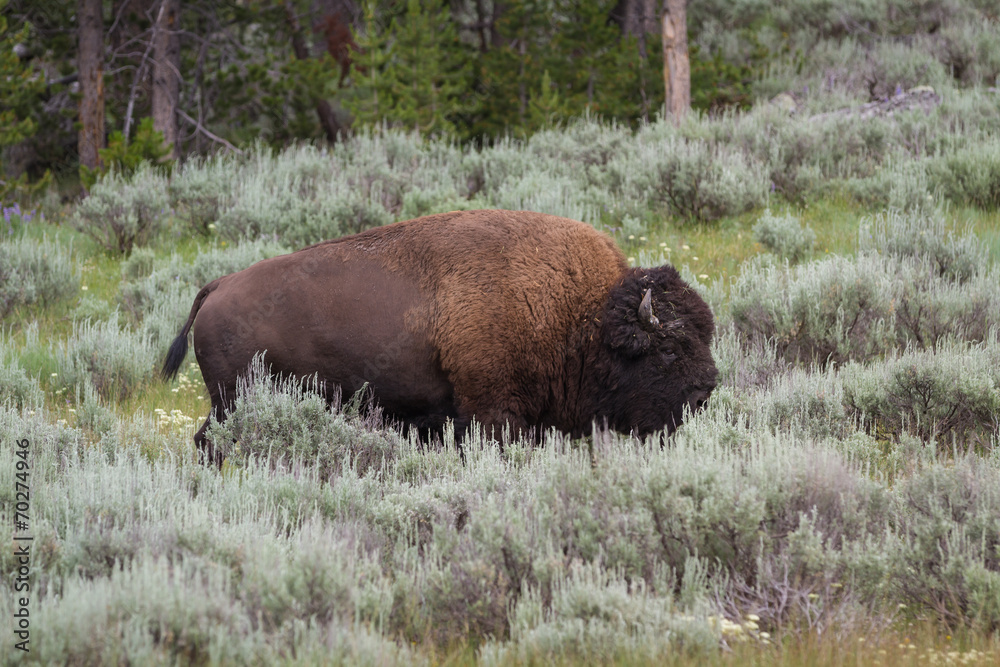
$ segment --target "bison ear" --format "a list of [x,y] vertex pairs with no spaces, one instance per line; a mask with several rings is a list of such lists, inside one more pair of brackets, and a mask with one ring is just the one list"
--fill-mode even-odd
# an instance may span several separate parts
[[639,322],[645,325],[654,326],[659,325],[659,321],[652,311],[651,296],[651,289],[647,289],[645,292],[638,309],[638,316]]

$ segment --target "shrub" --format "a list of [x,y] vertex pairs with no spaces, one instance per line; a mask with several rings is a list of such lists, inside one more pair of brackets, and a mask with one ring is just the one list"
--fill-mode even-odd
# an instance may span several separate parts
[[929,177],[933,186],[939,188],[949,200],[958,205],[971,204],[983,210],[994,211],[1000,208],[1000,138],[995,136],[983,141],[973,141],[968,146],[950,154],[930,160],[928,167]]
[[315,378],[300,382],[290,378],[273,379],[268,375],[265,354],[255,358],[249,375],[240,379],[234,406],[224,423],[213,422],[207,434],[222,454],[239,466],[251,459],[270,460],[273,464],[287,465],[296,461],[316,464],[323,479],[348,468],[361,475],[372,468],[377,469],[393,457],[399,446],[400,436],[393,431],[378,429],[378,413],[372,413],[362,419],[339,410],[339,388],[330,390],[334,397],[332,411],[322,394],[327,390],[317,385]]
[[969,341],[981,341],[987,338],[991,328],[1000,325],[1000,295],[995,288],[999,277],[995,271],[979,273],[963,284],[933,277],[925,267],[915,267],[903,265],[900,269],[895,315],[898,337],[901,342],[914,343],[921,349],[933,349],[939,341],[954,338]]
[[896,530],[900,541],[897,548],[892,550],[892,589],[900,595],[934,611],[945,622],[969,626],[987,633],[995,632],[1000,625],[1000,504],[995,490],[1000,480],[999,470],[973,457],[959,459],[953,465],[933,464],[903,481],[898,496],[900,522]]
[[187,222],[189,228],[198,234],[207,235],[209,231],[209,225],[217,221],[225,207],[233,180],[232,171],[241,172],[238,161],[231,157],[216,157],[203,160],[194,159],[186,163],[171,179],[167,189],[170,205],[179,217]]
[[138,334],[120,328],[115,320],[92,322],[75,322],[70,337],[54,346],[54,354],[58,370],[58,383],[69,389],[89,381],[103,399],[121,401],[135,394],[141,386],[152,378],[157,361],[155,353],[147,338]]
[[765,203],[769,181],[762,165],[751,157],[720,144],[712,144],[703,140],[686,140],[665,127],[669,124],[665,121],[638,132],[636,149],[618,156],[608,164],[608,174],[612,184],[616,184],[624,196],[638,196],[649,205],[666,205],[672,214],[688,220],[709,221],[750,210]]
[[769,428],[783,428],[816,440],[832,437],[839,439],[849,436],[853,431],[853,424],[846,413],[844,405],[844,391],[841,383],[830,368],[821,373],[816,367],[808,370],[796,368],[782,375],[764,391],[752,396],[756,408],[753,412],[755,418],[761,426]]
[[749,265],[735,281],[731,294],[732,317],[737,330],[752,341],[773,341],[782,357],[792,361],[841,362],[851,359],[865,359],[881,354],[895,346],[897,340],[894,321],[895,271],[893,265],[878,257],[863,254],[855,259],[833,257],[792,268],[782,268],[761,260]]
[[988,448],[1000,432],[1000,342],[994,339],[987,344],[973,347],[963,344],[952,344],[933,350],[903,354],[865,368],[853,363],[844,369],[844,403],[871,431],[899,439],[903,432],[913,433],[926,442],[934,442],[946,447],[951,442]]
[[23,237],[12,241],[0,242],[0,318],[5,317],[17,307],[39,303],[46,305],[76,293],[80,283],[80,271],[71,260],[71,247],[65,247],[57,241],[51,241],[44,237],[41,241]]
[[86,189],[92,189],[95,183],[109,172],[116,172],[128,178],[141,169],[153,169],[168,176],[173,166],[173,160],[168,158],[171,152],[171,147],[165,144],[163,132],[154,129],[152,117],[145,117],[139,123],[130,142],[121,131],[113,131],[108,139],[108,146],[98,150],[101,160],[99,166],[93,170],[81,164],[80,169],[81,182]]
[[867,178],[852,178],[847,180],[847,189],[855,199],[871,209],[887,208],[907,211],[926,212],[931,210],[935,203],[924,163],[907,157],[897,157],[875,174]]
[[986,250],[974,236],[946,233],[944,219],[915,212],[890,211],[862,225],[859,238],[860,253],[856,258],[832,257],[796,267],[781,267],[763,258],[746,265],[731,289],[730,309],[737,332],[756,345],[771,340],[781,357],[794,361],[838,362],[869,359],[909,344],[931,350],[940,340],[950,337],[971,341],[985,340],[992,326],[1000,325],[1000,295],[996,294],[996,272],[988,268]]
[[812,249],[815,239],[815,234],[810,227],[802,227],[799,220],[793,216],[787,215],[781,217],[775,216],[768,209],[754,226],[753,231],[755,239],[771,252],[794,263],[801,261]]
[[79,300],[72,312],[72,318],[75,320],[103,320],[118,316],[117,310],[108,302],[89,294],[85,294]]
[[167,201],[164,178],[158,175],[148,166],[141,167],[129,178],[113,172],[95,185],[86,199],[77,206],[75,213],[75,224],[80,231],[90,237],[101,247],[107,251],[124,255],[130,254],[134,247],[146,245],[158,234],[163,225]]
[[642,581],[630,581],[595,564],[576,564],[554,587],[549,596],[530,588],[511,611],[511,641],[503,645],[495,639],[481,649],[480,657],[484,665],[531,664],[538,662],[598,662],[651,663],[660,661],[683,650],[692,653],[712,651],[722,636],[719,625],[713,623],[703,607],[692,610],[676,608],[670,591],[653,590]]
[[988,262],[988,253],[982,242],[968,228],[963,234],[947,229],[947,221],[940,211],[925,213],[889,210],[861,220],[859,231],[859,250],[866,253],[880,253],[906,260],[916,260],[930,269],[930,273],[952,282],[963,283],[985,269]]
[[151,274],[154,268],[156,253],[152,250],[148,248],[138,248],[121,264],[121,276],[124,281],[137,281]]
[[76,426],[87,429],[98,437],[111,433],[117,434],[117,429],[119,422],[118,417],[112,409],[102,403],[101,398],[91,382],[86,380],[75,386]]
[[44,405],[44,395],[36,379],[29,376],[15,358],[11,342],[0,332],[0,405],[13,407],[16,411],[25,408],[39,408]]

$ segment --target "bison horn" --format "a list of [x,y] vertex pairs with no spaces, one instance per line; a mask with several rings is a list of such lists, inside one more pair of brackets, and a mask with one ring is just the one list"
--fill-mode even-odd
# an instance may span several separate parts
[[651,302],[651,290],[647,288],[638,309],[638,314],[640,322],[646,323],[652,326],[659,325],[659,321],[653,313]]

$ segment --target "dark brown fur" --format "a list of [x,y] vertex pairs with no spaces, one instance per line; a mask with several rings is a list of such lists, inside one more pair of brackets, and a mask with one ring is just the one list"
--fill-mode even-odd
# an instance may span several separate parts
[[[516,433],[553,427],[576,436],[587,432],[594,422],[642,435],[679,426],[684,406],[700,407],[715,385],[716,371],[709,349],[714,328],[711,310],[671,267],[632,270],[611,239],[583,223],[532,212],[472,211],[436,215],[378,228],[263,261],[208,284],[197,296],[187,323],[172,346],[163,373],[175,374],[186,352],[187,334],[197,315],[193,343],[217,419],[224,419],[236,392],[236,384],[256,353],[264,351],[272,372],[302,377],[314,375],[349,396],[367,382],[387,416],[425,432],[439,432],[449,418],[461,434],[474,418],[490,430],[509,425]],[[639,305],[645,291],[650,290],[656,325],[639,317]],[[194,439],[203,448],[208,419]]]

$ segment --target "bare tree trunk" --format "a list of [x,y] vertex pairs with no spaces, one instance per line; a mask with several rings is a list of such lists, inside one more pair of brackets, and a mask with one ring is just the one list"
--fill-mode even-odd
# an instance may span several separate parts
[[[328,139],[332,144],[338,140],[338,136],[345,130],[340,124],[331,106],[327,100],[321,97],[315,97],[313,101],[321,124]],[[310,58],[302,33],[301,27],[290,0],[284,0],[284,8],[291,34],[293,50],[297,59],[304,60]]]
[[102,163],[98,150],[105,146],[105,137],[103,59],[104,52],[102,0],[78,0],[77,13],[78,35],[78,56],[79,82],[81,94],[79,109],[80,130],[78,136],[78,148],[80,165],[93,169]]
[[687,40],[686,19],[686,0],[666,0],[662,23],[665,96],[666,100],[666,113],[678,124],[690,108],[690,65]]
[[153,35],[153,73],[151,106],[154,128],[164,134],[164,143],[172,147],[170,156],[176,160],[179,156],[178,137],[177,106],[179,102],[180,76],[180,41],[179,30],[180,0],[161,0]]

